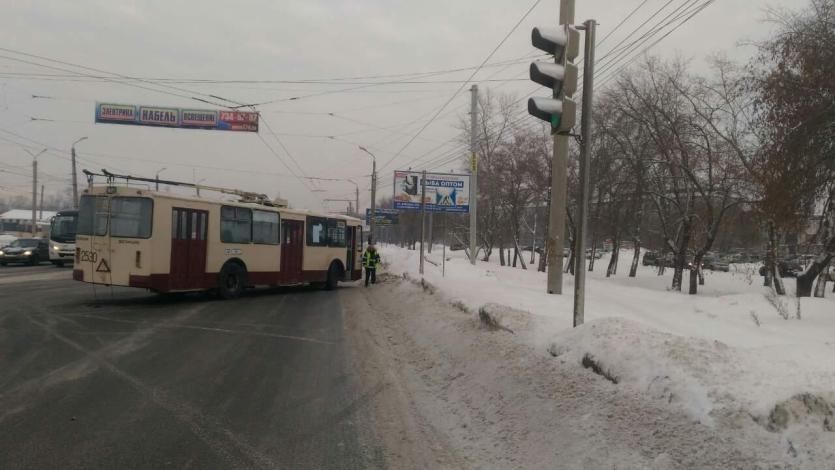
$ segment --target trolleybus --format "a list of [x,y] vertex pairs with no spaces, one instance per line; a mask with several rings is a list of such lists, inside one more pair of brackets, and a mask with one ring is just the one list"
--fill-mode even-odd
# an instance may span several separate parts
[[[215,290],[223,298],[238,297],[245,288],[258,285],[273,286],[309,283],[332,289],[341,281],[361,279],[362,228],[360,219],[340,215],[324,214],[288,208],[286,202],[270,200],[264,195],[229,189],[204,186],[198,188],[236,196],[230,201],[155,191],[144,185],[158,180],[109,173],[95,174],[84,170],[91,183],[80,199],[73,278],[86,283],[143,288],[162,293],[207,290]],[[159,181],[160,184],[194,188],[198,185],[172,181]],[[93,184],[98,177],[106,178],[105,184]]]

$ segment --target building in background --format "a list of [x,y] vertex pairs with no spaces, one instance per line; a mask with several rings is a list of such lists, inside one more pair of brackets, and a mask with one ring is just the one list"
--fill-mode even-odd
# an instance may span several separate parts
[[[31,209],[12,209],[0,214],[0,233],[8,233],[19,237],[31,235],[32,215]],[[39,216],[37,232],[39,235],[44,236],[48,234],[50,225],[51,218],[55,216],[56,212],[52,211],[39,211],[37,215]]]

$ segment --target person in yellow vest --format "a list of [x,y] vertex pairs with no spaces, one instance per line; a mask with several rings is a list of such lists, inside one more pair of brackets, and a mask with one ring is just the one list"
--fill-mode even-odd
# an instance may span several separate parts
[[368,287],[370,279],[371,284],[376,284],[376,271],[380,264],[380,256],[374,244],[369,244],[366,250],[363,254],[362,260],[362,264],[365,269],[365,287]]

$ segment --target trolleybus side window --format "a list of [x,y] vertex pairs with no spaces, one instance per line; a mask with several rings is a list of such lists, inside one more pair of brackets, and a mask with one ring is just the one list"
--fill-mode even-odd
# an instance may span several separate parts
[[328,245],[334,247],[346,247],[346,221],[335,219],[328,219],[327,223]]
[[153,202],[150,198],[132,197],[121,197],[117,196],[112,198],[111,203],[111,236],[115,237],[134,238],[150,238],[152,231]]
[[327,225],[327,219],[320,217],[311,217],[307,217],[307,246],[328,246],[327,231],[326,227]]
[[279,244],[279,214],[276,212],[254,210],[252,214],[252,238],[254,243],[259,244]]
[[107,197],[97,196],[82,196],[79,205],[79,216],[76,234],[102,236],[107,233],[107,226],[109,211],[109,202]]
[[251,243],[252,221],[252,211],[247,208],[228,206],[221,206],[221,222],[220,226],[221,232],[221,241],[225,243]]

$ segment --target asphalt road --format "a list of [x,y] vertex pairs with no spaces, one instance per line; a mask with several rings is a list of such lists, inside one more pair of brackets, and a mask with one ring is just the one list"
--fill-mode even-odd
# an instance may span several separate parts
[[164,297],[133,289],[96,287],[71,281],[70,270],[46,266],[0,268],[0,464],[4,468],[195,468],[385,468],[380,448],[374,443],[363,405],[369,394],[353,379],[346,357],[341,298],[354,287],[344,287],[333,293],[304,288],[260,290],[234,301],[211,300],[201,295]]

